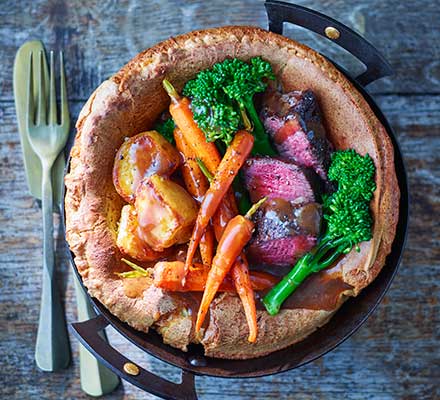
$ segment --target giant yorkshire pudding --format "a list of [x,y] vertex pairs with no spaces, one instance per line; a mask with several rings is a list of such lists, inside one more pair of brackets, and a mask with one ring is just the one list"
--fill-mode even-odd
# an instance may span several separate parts
[[[67,240],[74,255],[76,266],[90,295],[96,298],[121,320],[144,332],[153,327],[163,335],[164,342],[184,350],[190,342],[201,343],[207,356],[241,359],[261,356],[298,342],[327,322],[348,296],[355,296],[378,275],[391,248],[398,218],[399,191],[394,169],[393,149],[389,137],[365,100],[341,72],[316,52],[282,36],[254,27],[231,26],[193,32],[169,39],[139,54],[115,75],[101,84],[82,109],[77,124],[77,133],[71,153],[70,171],[66,178],[66,192],[65,203]],[[269,61],[285,91],[311,88],[318,98],[324,117],[329,139],[337,149],[352,148],[362,154],[368,153],[375,162],[377,187],[371,206],[374,223],[374,235],[371,241],[361,243],[361,252],[352,251],[329,271],[322,271],[316,280],[337,282],[341,288],[336,299],[325,306],[305,304],[283,310],[273,318],[263,310],[258,311],[259,336],[255,344],[248,343],[245,317],[238,297],[231,294],[220,294],[212,304],[206,327],[197,337],[194,333],[194,321],[190,311],[193,298],[181,294],[165,292],[153,286],[148,278],[139,278],[136,287],[130,291],[124,290],[124,282],[114,272],[128,270],[116,245],[116,230],[123,202],[116,192],[112,182],[112,171],[115,154],[125,138],[151,128],[154,121],[168,106],[170,100],[162,88],[162,80],[167,76],[179,89],[198,72],[228,57],[237,57],[245,60],[259,55]]]

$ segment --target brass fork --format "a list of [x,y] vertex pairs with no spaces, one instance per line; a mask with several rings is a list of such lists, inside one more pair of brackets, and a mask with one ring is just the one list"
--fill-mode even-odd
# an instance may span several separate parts
[[70,120],[69,115],[62,53],[60,53],[60,80],[61,116],[58,124],[55,81],[54,54],[50,52],[49,99],[46,101],[43,62],[44,55],[41,51],[38,56],[40,74],[37,92],[37,104],[34,104],[33,91],[33,58],[31,53],[29,65],[27,100],[27,130],[30,145],[41,161],[42,171],[43,248],[42,296],[36,344],[35,359],[39,368],[45,371],[55,371],[66,367],[70,360],[70,351],[64,314],[59,293],[54,280],[54,249],[53,226],[53,191],[51,179],[51,170],[56,159],[65,146],[68,137]]

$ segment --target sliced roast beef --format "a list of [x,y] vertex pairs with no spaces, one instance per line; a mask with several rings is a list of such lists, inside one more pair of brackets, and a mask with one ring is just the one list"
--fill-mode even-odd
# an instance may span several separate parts
[[265,157],[252,157],[247,160],[243,168],[243,173],[246,187],[250,194],[251,201],[255,202],[266,196],[269,198],[278,198],[303,204],[317,200],[322,189],[323,182],[319,177],[312,169],[299,166],[291,162],[283,161],[275,158]]
[[261,116],[267,131],[272,138],[280,155],[301,165],[312,168],[318,173],[320,177],[326,180],[332,146],[326,138],[325,132],[318,103],[314,94],[310,89],[303,91],[293,91],[285,94],[275,91],[268,91],[263,100]]
[[247,254],[251,262],[258,265],[268,265],[285,266],[293,264],[297,259],[310,250],[316,243],[320,228],[321,218],[321,206],[317,203],[309,203],[305,205],[297,205],[283,199],[269,199],[260,207],[255,216],[255,222],[256,230],[252,240],[247,250]]

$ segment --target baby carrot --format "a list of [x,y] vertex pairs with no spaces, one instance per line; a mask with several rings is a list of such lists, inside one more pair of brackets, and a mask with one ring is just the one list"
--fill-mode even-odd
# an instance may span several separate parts
[[[169,81],[164,80],[163,85],[171,99],[170,112],[177,126],[181,129],[193,151],[196,156],[201,159],[211,174],[215,174],[220,163],[220,155],[215,145],[206,141],[205,135],[194,120],[190,105],[190,100],[187,98],[182,98]],[[228,194],[224,197],[219,209],[213,215],[213,225],[216,237],[220,237],[224,230],[229,220],[237,213],[234,195],[230,189]],[[185,272],[188,270],[189,260],[192,260],[197,245],[195,240],[189,250]],[[195,229],[193,233],[193,238],[196,239],[203,233],[203,228],[198,231]],[[241,286],[241,280],[237,280],[236,284]],[[243,264],[241,264],[240,268],[243,268]],[[245,311],[247,306],[244,304]]]
[[[209,187],[208,181],[204,174],[201,170],[196,158],[191,148],[188,144],[180,129],[176,128],[174,131],[174,137],[177,148],[184,157],[184,162],[181,167],[182,176],[188,192],[200,202],[201,202],[205,194]],[[202,260],[203,263],[210,266],[212,261],[214,250],[214,234],[211,226],[208,226],[200,241],[199,248]]]
[[[238,212],[236,204],[234,195],[230,189],[227,194],[222,201],[217,211],[212,218],[212,223],[216,239],[220,240],[222,234],[229,220],[233,218]],[[197,158],[197,162],[202,172],[211,184],[214,178],[210,172],[201,160]]]
[[[206,265],[200,264],[195,264],[190,268],[184,285],[182,285],[182,277],[184,273],[184,262],[180,261],[162,261],[156,263],[153,274],[155,286],[169,291],[186,292],[192,291],[196,292],[200,292],[204,291],[208,274],[210,269]],[[260,271],[252,271],[248,274],[252,290],[264,290],[274,286],[280,280],[273,275]],[[218,291],[223,292],[235,292],[237,289],[228,275],[220,285]]]
[[189,193],[200,201],[209,187],[209,182],[200,168],[196,158],[191,148],[188,144],[180,129],[176,128],[174,131],[174,137],[177,150],[183,155],[184,161],[181,167],[182,176]]
[[253,288],[246,258],[244,254],[238,257],[234,265],[231,270],[231,274],[234,282],[235,288],[242,302],[249,330],[248,341],[252,343],[256,341],[258,329],[257,321],[256,308]]
[[[205,135],[194,120],[192,111],[190,107],[191,103],[189,99],[179,95],[171,83],[166,78],[163,82],[163,86],[171,99],[171,103],[169,109],[171,115],[180,132],[177,139],[175,134],[177,147],[179,138],[181,145],[183,140],[186,142],[186,150],[201,160],[202,164],[206,166],[208,172],[213,176],[216,172],[218,167],[221,162],[221,156],[215,144],[211,142],[207,142]],[[234,196],[230,189],[216,214],[213,223],[213,229],[217,232],[224,230],[225,223],[221,228],[217,225],[229,220],[225,218],[225,214],[231,211],[235,211],[233,215],[237,214]],[[209,247],[207,248],[202,245],[203,251],[206,250],[205,259],[209,259]],[[197,247],[195,244],[194,251]]]
[[208,225],[210,220],[217,210],[222,200],[228,191],[235,177],[245,161],[253,147],[254,137],[249,133],[245,131],[238,131],[227,150],[215,174],[214,179],[205,195],[198,214],[196,222],[189,245],[186,262],[187,270],[192,263],[195,251],[205,230]]
[[171,99],[171,103],[169,109],[171,115],[176,125],[181,131],[192,151],[197,157],[201,159],[211,173],[214,174],[218,165],[220,164],[221,158],[220,154],[215,144],[211,142],[207,142],[205,135],[194,120],[192,111],[190,107],[191,102],[188,98],[180,96],[170,82],[166,78],[163,82],[164,87]]
[[199,246],[200,253],[202,261],[204,265],[211,266],[214,253],[214,244],[215,242],[213,228],[211,224],[209,224],[206,229],[200,241]]
[[[235,262],[231,269],[231,275],[237,292],[242,302],[249,329],[248,341],[252,343],[256,341],[258,330],[256,315],[256,308],[254,294],[253,290],[256,289],[251,285],[249,276],[254,273],[249,273],[249,270],[247,260],[243,252],[242,252]],[[230,208],[231,203],[227,201],[229,199],[225,197],[221,205],[221,207],[213,217],[213,222],[214,230],[217,240],[220,240],[225,228],[228,223],[237,213],[236,209]],[[209,171],[204,170],[205,166],[200,160],[197,160],[202,171],[211,183],[212,180]],[[253,211],[248,211],[252,214],[256,208],[254,206]],[[220,291],[221,285],[217,291]]]
[[[210,305],[217,292],[220,285],[233,265],[236,261],[238,256],[242,253],[244,247],[251,239],[254,228],[254,224],[250,219],[253,214],[267,198],[263,198],[253,206],[245,216],[238,215],[231,219],[228,223],[218,244],[217,251],[207,278],[206,286],[199,309],[195,328],[197,333],[200,330]],[[251,320],[255,320],[250,326],[250,338],[252,339],[256,331],[256,317],[252,313],[250,301],[247,296],[249,289],[249,284],[245,287],[238,281],[239,293],[241,299],[245,298],[244,306],[246,311],[251,313],[245,316]],[[242,275],[243,270],[236,272],[236,277],[240,277],[241,282],[249,283]],[[237,266],[237,268],[247,269],[247,262],[243,256],[245,266]],[[254,304],[253,293],[252,293],[252,301]]]

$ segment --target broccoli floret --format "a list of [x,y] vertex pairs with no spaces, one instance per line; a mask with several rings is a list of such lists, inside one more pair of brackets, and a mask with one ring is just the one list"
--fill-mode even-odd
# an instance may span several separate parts
[[223,103],[214,103],[209,105],[205,100],[199,100],[198,98],[194,98],[191,103],[195,121],[205,134],[207,141],[212,142],[218,140],[220,140],[228,144],[232,141],[234,133],[236,132],[240,123],[240,117],[234,109],[233,107]]
[[174,144],[174,137],[173,133],[175,128],[175,124],[172,118],[169,118],[164,121],[160,121],[155,124],[154,129],[155,130],[161,134],[166,139],[171,143]]
[[324,199],[324,219],[326,223],[326,229],[319,242],[311,251],[299,259],[291,271],[264,297],[263,302],[269,314],[273,315],[277,314],[282,304],[308,276],[332,265],[342,254],[346,254],[354,247],[360,252],[359,243],[370,240],[372,236],[371,230],[373,222],[370,214],[369,203],[376,187],[374,179],[375,169],[373,161],[369,155],[363,157],[352,150],[334,152],[328,175],[330,179],[336,181],[338,185],[338,190]]
[[276,155],[270,143],[269,139],[259,118],[253,102],[254,94],[265,91],[268,79],[275,79],[270,63],[259,57],[254,57],[247,63],[238,59],[227,59],[220,63],[215,64],[211,69],[200,72],[195,79],[187,82],[183,91],[184,95],[191,98],[194,118],[198,125],[204,132],[208,141],[222,140],[228,146],[236,131],[241,128],[252,129],[255,137],[254,153],[269,155]]
[[369,155],[362,156],[352,149],[350,149],[343,151],[338,151],[332,154],[331,161],[331,165],[328,172],[329,179],[338,183],[338,189],[343,189],[350,188],[352,198],[361,196],[367,201],[371,200],[376,187],[373,179],[375,171],[374,163]]

